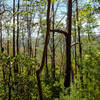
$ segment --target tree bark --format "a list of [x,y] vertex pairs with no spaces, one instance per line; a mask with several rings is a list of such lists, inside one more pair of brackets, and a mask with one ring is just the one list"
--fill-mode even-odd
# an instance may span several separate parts
[[15,14],[14,16],[15,12],[15,0],[13,0],[13,55],[15,58]]
[[7,54],[9,57],[9,42],[10,44],[9,37],[9,29],[7,29],[8,38],[7,43]]
[[40,78],[40,74],[42,71],[44,66],[46,54],[49,41],[50,31],[50,12],[51,0],[48,0],[47,14],[47,27],[46,36],[44,48],[42,59],[41,66],[40,65],[39,69],[36,70],[37,82],[38,82],[37,86],[38,84],[39,97],[40,100],[43,100],[42,89]]
[[46,60],[45,65],[46,67],[45,78],[46,83],[48,83],[48,78],[49,80],[48,73],[48,50],[46,53]]
[[8,82],[9,80],[8,84],[9,92],[9,96],[8,100],[11,100],[11,91],[12,87],[10,83],[11,83],[11,65],[9,61],[8,65],[9,67],[9,78]]
[[[32,15],[27,12],[29,12],[29,9],[27,5],[26,7],[26,11],[28,14],[27,15],[27,27],[28,39],[28,54],[31,58],[32,54],[30,53],[32,53],[31,40],[31,27]],[[27,1],[26,2],[27,4]]]
[[17,56],[19,53],[19,12],[20,4],[20,0],[18,0],[18,4],[17,13],[18,11],[17,18]]
[[[81,41],[80,30],[80,26],[79,25],[77,26],[78,30],[78,35],[79,47],[80,58],[82,58],[82,52]],[[76,9],[77,21],[78,24],[79,20],[79,16],[78,18],[79,14],[78,4],[78,0],[76,0]]]
[[[77,37],[76,32],[76,19],[74,22],[74,27],[75,35],[74,39],[75,45],[76,43],[76,35]],[[75,68],[76,70],[77,60],[77,56],[76,49],[76,45],[75,46],[75,53],[74,51],[75,55]]]
[[31,44],[31,31],[30,27],[31,23],[31,19],[28,18],[28,15],[27,17],[27,24],[28,36],[28,53],[31,58],[32,49]]
[[[54,81],[55,79],[55,47],[54,36],[55,32],[53,31],[52,33],[52,77]],[[53,2],[52,7],[53,16],[52,27],[52,31],[53,29],[54,30],[55,17],[54,4]]]
[[72,0],[68,0],[68,4],[67,5],[68,9],[67,16],[67,30],[66,43],[66,67],[65,72],[64,85],[66,87],[70,87],[70,83],[71,73],[71,33],[72,19]]
[[[79,25],[77,26],[78,30],[78,35],[79,47],[79,51],[80,55],[79,55],[82,61],[82,50],[81,41],[80,30],[80,26]],[[78,0],[76,0],[76,10],[77,20],[77,24],[79,21],[79,11],[78,4]],[[83,89],[83,78],[82,69],[80,65],[78,65],[78,66],[80,70],[80,75],[81,85]]]
[[2,54],[2,24],[1,19],[2,21],[2,16],[0,14],[0,42],[1,52]]
[[23,43],[24,55],[25,53],[25,35],[23,29],[22,30],[22,37]]
[[[15,0],[13,0],[13,57],[15,57]],[[15,61],[14,63],[14,73],[18,73],[18,66],[15,65]]]

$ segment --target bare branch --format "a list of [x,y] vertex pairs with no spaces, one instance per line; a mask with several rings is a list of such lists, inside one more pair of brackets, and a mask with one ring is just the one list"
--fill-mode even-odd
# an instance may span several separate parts
[[0,12],[0,15],[4,14],[6,12],[10,12],[11,14],[11,11],[7,10],[3,10],[5,11]]
[[[71,47],[76,45],[80,43],[73,43],[72,42]],[[81,44],[82,44],[82,43],[81,42]]]
[[66,36],[67,36],[67,32],[63,31],[64,30],[55,29],[54,30],[50,30],[51,32],[55,32],[62,33]]
[[62,20],[65,18],[66,14],[60,19],[60,20],[56,26],[57,27],[58,27]]

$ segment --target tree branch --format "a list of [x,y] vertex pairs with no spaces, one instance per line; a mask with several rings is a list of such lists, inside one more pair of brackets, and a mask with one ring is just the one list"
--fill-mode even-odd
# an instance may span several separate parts
[[67,36],[67,32],[63,31],[64,30],[55,29],[54,30],[50,30],[51,32],[55,32],[62,33],[66,36]]
[[[71,47],[78,44],[80,43],[73,43],[72,42]],[[81,42],[81,44],[82,44],[82,43]]]
[[0,12],[0,16],[1,15],[6,12],[10,12],[11,14],[11,11],[7,10],[3,10],[5,11]]

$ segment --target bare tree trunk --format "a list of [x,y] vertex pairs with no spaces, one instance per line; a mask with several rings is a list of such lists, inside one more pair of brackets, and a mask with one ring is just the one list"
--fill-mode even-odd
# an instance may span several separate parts
[[[74,51],[75,55],[75,73],[77,73],[77,52],[76,51],[77,45],[74,46],[75,52]],[[76,19],[75,17],[74,25],[74,29],[75,33],[74,39],[75,45],[77,41],[76,40],[77,36],[76,31]]]
[[[55,47],[54,36],[55,32],[53,31],[52,36],[52,77],[55,81]],[[52,6],[53,18],[52,25],[52,29],[54,30],[55,17],[54,4],[53,2]]]
[[[5,69],[5,65],[4,64],[0,67],[2,67],[3,79],[4,84],[3,85],[4,91],[4,95],[3,100],[7,99],[6,98],[6,78],[5,71],[6,73]],[[0,41],[1,53],[5,52],[4,51],[4,49],[2,45],[2,13],[0,16]],[[1,8],[0,10],[1,12]]]
[[34,56],[36,59],[37,55],[37,48],[39,44],[38,45],[39,41],[38,43],[39,39],[37,38],[39,38],[39,34],[42,27],[41,28],[42,21],[41,23],[42,18],[40,14],[39,18],[40,16],[40,23],[39,21],[40,24],[37,36],[35,44],[35,55]]
[[[61,71],[60,70],[61,75],[65,76],[64,75],[64,68],[65,70],[64,65],[64,48],[65,48],[64,44],[61,44],[60,50],[61,48],[60,52],[61,50],[61,69],[60,67]],[[65,42],[64,39],[63,42]]]
[[31,19],[29,19],[28,15],[27,17],[27,24],[28,36],[28,53],[31,58],[32,49],[31,44],[31,31],[30,27],[31,23]]
[[7,43],[7,54],[9,57],[9,42],[10,44],[9,37],[9,29],[7,29],[8,38]]
[[[78,30],[78,35],[79,47],[80,58],[82,58],[82,52],[81,41],[80,30],[80,26],[79,25],[77,26]],[[79,16],[78,12],[79,14],[78,5],[78,0],[76,0],[76,10],[77,18],[77,22],[79,22],[79,17],[77,16]]]
[[19,12],[20,4],[20,0],[18,0],[18,4],[17,13],[18,11],[17,18],[17,56],[19,53]]
[[2,54],[2,24],[1,19],[2,21],[2,15],[0,15],[0,42],[1,52]]
[[9,90],[8,88],[9,92],[9,96],[8,100],[11,100],[11,91],[12,87],[10,83],[11,81],[11,66],[10,62],[8,62],[9,70],[9,79],[8,82],[9,80],[8,85]]
[[[13,57],[15,57],[15,0],[13,0]],[[14,73],[18,73],[18,65],[17,67],[14,63]]]
[[40,17],[40,26],[38,32],[35,43],[35,53],[34,57],[36,58],[37,57],[37,53],[38,41],[40,39],[38,39],[41,28],[41,15]]
[[[14,16],[15,10],[15,0],[13,0],[13,55],[15,58],[15,14]],[[16,69],[15,70],[16,72]]]
[[[79,47],[80,58],[82,58],[82,52],[81,41],[80,30],[80,26],[78,25],[77,29],[78,27],[78,35]],[[80,70],[80,75],[81,85],[83,89],[83,79],[82,70],[81,66],[78,65]],[[78,9],[79,11],[78,6],[78,0],[76,0],[76,12],[77,18],[77,22],[79,22],[79,16],[78,18],[79,14]]]
[[50,31],[50,12],[51,0],[48,0],[47,14],[47,29],[45,42],[43,54],[41,65],[39,68],[39,69],[36,70],[37,82],[38,82],[37,85],[38,85],[39,97],[40,100],[43,100],[42,89],[40,78],[40,74],[42,71],[44,66],[46,54],[49,41]]
[[[15,31],[16,33],[15,28],[15,2],[16,4],[15,0],[13,0],[13,56],[14,58],[16,54],[14,53],[16,53],[15,50]],[[13,93],[14,92],[17,97],[17,92],[16,94],[18,87],[17,88],[18,81],[17,83],[17,78],[16,74],[18,73],[18,67],[15,62],[16,62],[15,60],[13,65],[14,69],[14,83],[15,81],[14,85],[15,85],[14,89]]]
[[23,43],[24,55],[25,53],[25,35],[23,31],[23,28],[22,30],[22,37]]
[[[6,77],[5,73],[6,75],[5,66],[3,63],[2,68],[3,78],[4,86],[3,84],[4,90],[5,95],[6,93]],[[5,100],[6,96],[4,96],[4,100]]]
[[66,43],[66,66],[65,73],[64,86],[66,87],[70,87],[70,83],[71,73],[71,33],[72,19],[72,0],[68,0],[68,4],[67,5],[68,9],[67,18],[67,30]]
[[[31,15],[27,14],[27,27],[28,39],[28,54],[31,58],[31,27],[30,29],[31,23],[31,17],[30,19]],[[28,6],[26,6],[26,10],[28,13],[29,9]],[[27,1],[26,2],[27,4]]]
[[46,83],[48,83],[49,76],[47,75],[49,75],[48,70],[48,51],[47,49],[46,56],[46,60],[45,64],[46,68],[45,77]]
[[35,44],[35,54],[34,56],[36,59],[37,55],[37,48],[38,40],[38,36],[37,36]]

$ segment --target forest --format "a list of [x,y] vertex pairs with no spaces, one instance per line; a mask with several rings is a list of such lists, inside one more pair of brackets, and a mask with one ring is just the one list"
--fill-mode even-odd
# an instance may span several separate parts
[[0,100],[100,100],[100,0],[0,0]]

